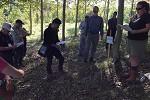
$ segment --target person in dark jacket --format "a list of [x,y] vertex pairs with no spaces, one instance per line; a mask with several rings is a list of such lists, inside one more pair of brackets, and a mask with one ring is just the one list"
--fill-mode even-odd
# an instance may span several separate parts
[[52,68],[51,68],[53,56],[55,56],[58,60],[59,58],[59,68],[58,66],[59,73],[64,74],[62,73],[66,73],[65,72],[63,69],[64,58],[60,51],[60,45],[59,45],[55,43],[60,42],[58,38],[58,33],[59,27],[61,23],[61,20],[57,18],[55,18],[50,24],[46,30],[45,28],[44,35],[44,41],[43,45],[46,45],[48,47],[47,58],[46,56],[47,60],[47,68],[48,78],[47,76],[48,81],[51,81],[55,79],[55,76],[53,74]]
[[[114,41],[116,32],[117,30],[117,26],[116,28],[117,24],[117,12],[115,12],[114,11],[113,16],[112,18],[108,20],[108,25],[107,36],[109,36],[113,37],[113,41]],[[108,50],[108,46],[109,44],[107,42],[106,44],[106,52]],[[111,49],[111,45],[110,44],[110,49]]]

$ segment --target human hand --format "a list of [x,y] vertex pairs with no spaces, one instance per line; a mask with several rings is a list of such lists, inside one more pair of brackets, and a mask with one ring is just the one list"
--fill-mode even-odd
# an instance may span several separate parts
[[6,89],[7,91],[11,91],[12,89],[12,80],[7,74],[4,79],[6,82]]
[[17,45],[15,43],[13,46],[12,44],[12,49],[18,48],[17,47]]
[[58,49],[62,48],[59,46],[61,45],[56,44],[52,44],[52,46]]

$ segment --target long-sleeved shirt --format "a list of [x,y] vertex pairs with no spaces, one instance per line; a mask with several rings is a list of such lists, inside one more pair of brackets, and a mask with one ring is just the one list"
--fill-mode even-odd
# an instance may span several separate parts
[[86,30],[86,27],[87,23],[84,19],[83,22],[82,20],[79,26],[80,32],[81,34],[85,34]]
[[101,32],[99,33],[101,34],[105,33],[103,31],[103,18],[102,17],[93,15],[94,16],[90,16],[87,20],[87,27],[86,28],[87,32],[94,34]]
[[115,28],[116,29],[117,22],[117,18],[112,18],[108,20],[108,24],[109,28],[112,28],[110,29]]
[[23,36],[27,35],[29,34],[22,29],[18,28],[15,26],[13,28],[14,31],[11,32],[13,39],[13,40],[15,44],[18,43],[23,42]]
[[49,26],[46,30],[45,28],[44,35],[44,43],[42,44],[46,45],[51,46],[51,44],[56,44],[56,43],[61,41],[58,39],[58,31],[53,30],[51,27],[51,25],[49,25]]

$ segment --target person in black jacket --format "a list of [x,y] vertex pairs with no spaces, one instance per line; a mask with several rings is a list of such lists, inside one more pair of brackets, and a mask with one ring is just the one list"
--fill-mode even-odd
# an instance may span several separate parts
[[60,73],[62,74],[66,72],[63,70],[64,57],[62,55],[60,51],[60,45],[59,45],[55,43],[60,42],[58,38],[58,30],[61,23],[61,20],[57,18],[55,18],[50,24],[46,30],[45,28],[44,35],[44,41],[43,45],[46,45],[48,48],[48,53],[46,59],[47,57],[47,68],[48,78],[47,76],[48,81],[51,81],[55,79],[55,76],[53,74],[52,68],[51,68],[53,56],[55,56],[58,60],[59,58],[59,68],[58,66],[59,73]]

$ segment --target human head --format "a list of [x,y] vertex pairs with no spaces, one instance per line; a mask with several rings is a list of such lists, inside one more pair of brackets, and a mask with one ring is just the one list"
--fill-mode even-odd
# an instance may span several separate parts
[[23,24],[24,26],[24,23],[19,19],[18,18],[15,22],[15,24],[17,28],[21,28]]
[[140,1],[139,3],[138,1],[136,8],[137,14],[142,15],[144,13],[148,13],[149,11],[149,3],[148,3],[145,1]]
[[116,10],[113,14],[113,18],[116,18],[117,14]]
[[7,22],[4,22],[2,25],[2,32],[6,35],[7,35],[12,31],[13,31],[11,24]]
[[51,26],[54,30],[58,30],[59,27],[61,23],[61,20],[58,18],[56,18],[52,21]]
[[98,14],[99,8],[96,6],[93,7],[93,12],[94,14]]

